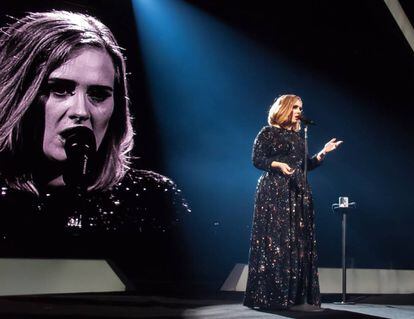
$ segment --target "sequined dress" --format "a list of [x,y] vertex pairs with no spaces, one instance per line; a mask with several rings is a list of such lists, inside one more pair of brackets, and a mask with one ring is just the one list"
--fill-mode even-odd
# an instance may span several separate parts
[[[124,273],[135,275],[139,271],[144,277],[151,272],[156,276],[157,271],[164,273],[175,267],[179,268],[177,253],[183,258],[185,252],[178,252],[183,243],[179,243],[183,225],[189,219],[190,209],[180,190],[172,180],[162,175],[147,170],[130,170],[121,182],[108,191],[100,192],[88,192],[81,200],[65,188],[60,188],[40,190],[39,196],[26,192],[11,189],[1,182],[0,207],[1,222],[0,227],[0,256],[5,257],[89,258],[103,258],[115,261]],[[175,260],[176,266],[170,265]]]
[[[304,184],[303,176],[304,140],[300,133],[272,126],[265,126],[259,133],[255,140],[253,150],[253,164],[258,168],[264,171],[258,182],[256,192],[249,261],[248,278],[244,302],[245,306],[263,309],[285,309],[295,304],[301,304],[306,300],[309,304],[320,305],[320,297],[317,267],[317,256],[315,235],[314,212],[311,191],[309,185]],[[279,170],[271,167],[272,161],[287,163],[291,167],[295,169],[294,175],[286,176]],[[319,165],[319,161],[314,157],[308,159],[308,171]]]

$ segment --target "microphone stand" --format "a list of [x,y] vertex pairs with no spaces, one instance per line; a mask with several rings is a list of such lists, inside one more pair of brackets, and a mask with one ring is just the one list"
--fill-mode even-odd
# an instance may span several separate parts
[[[304,198],[307,191],[307,184],[308,162],[308,124],[315,125],[315,122],[312,121],[303,117],[302,116],[301,120],[304,125],[304,154],[303,177],[303,181],[304,187],[303,185],[302,206],[302,215],[305,207]],[[311,273],[310,263],[307,263],[307,265],[308,269],[305,269],[304,273],[305,273],[304,279],[305,295],[305,303],[307,303],[307,297],[309,285],[308,279],[311,278],[310,271]],[[310,242],[309,238],[306,238],[307,241]]]
[[308,126],[309,125],[305,124],[304,129],[304,167],[304,184],[306,188],[307,180],[307,172],[308,160],[307,162],[308,156]]
[[[308,126],[309,125],[305,124],[304,129],[304,158],[303,179],[303,192],[301,202],[302,200],[302,217],[304,217],[305,202],[304,201],[305,196],[307,188],[307,175],[308,165],[307,161],[308,157]],[[306,265],[308,269],[305,269],[304,274],[304,284],[303,282],[305,296],[304,303],[308,303],[307,299],[309,283],[308,282],[309,277],[308,274],[309,270],[310,272],[309,266],[311,265],[307,261]],[[309,241],[309,238],[306,238],[307,241]]]

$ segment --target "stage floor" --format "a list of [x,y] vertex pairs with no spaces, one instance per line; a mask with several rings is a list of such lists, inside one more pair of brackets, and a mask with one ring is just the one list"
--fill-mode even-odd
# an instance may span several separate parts
[[[205,294],[195,293],[192,297],[188,294],[179,296],[167,295],[138,295],[130,293],[107,293],[23,296],[0,297],[0,318],[99,318],[330,318],[334,319],[349,318],[385,318],[414,319],[414,305],[410,303],[414,300],[414,295],[394,295],[387,298],[383,295],[358,297],[359,302],[353,305],[338,305],[328,302],[322,304],[324,312],[311,313],[287,311],[269,312],[256,311],[243,306],[242,303],[243,293],[231,293],[219,292],[215,294]],[[386,303],[379,304],[387,300],[394,301],[394,305]]]

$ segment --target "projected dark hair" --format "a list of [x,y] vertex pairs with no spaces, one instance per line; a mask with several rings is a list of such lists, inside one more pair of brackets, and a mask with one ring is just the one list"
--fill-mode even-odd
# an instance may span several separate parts
[[97,19],[88,15],[64,11],[52,11],[40,13],[31,13],[2,29],[0,40],[0,172],[10,187],[38,193],[33,177],[33,164],[27,160],[40,153],[41,137],[44,126],[42,117],[44,101],[41,91],[51,72],[68,60],[75,51],[86,46],[103,49],[110,55],[115,69],[114,90],[114,110],[103,141],[98,152],[100,160],[94,182],[90,189],[108,189],[119,181],[125,174],[129,167],[129,154],[133,146],[133,131],[131,123],[124,57],[111,31]]

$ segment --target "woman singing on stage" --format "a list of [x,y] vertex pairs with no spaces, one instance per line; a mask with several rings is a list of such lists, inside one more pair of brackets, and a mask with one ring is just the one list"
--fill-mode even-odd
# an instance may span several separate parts
[[[255,140],[253,150],[253,165],[264,172],[258,182],[256,194],[249,261],[249,271],[244,305],[252,308],[266,310],[287,309],[309,311],[320,310],[320,296],[317,266],[317,258],[313,204],[311,190],[304,177],[304,165],[305,143],[300,133],[301,126],[302,102],[301,97],[294,95],[281,95],[271,106],[268,117],[268,125],[262,128]],[[311,170],[320,165],[326,154],[337,148],[342,142],[332,138],[320,152],[307,160],[307,169]]]

